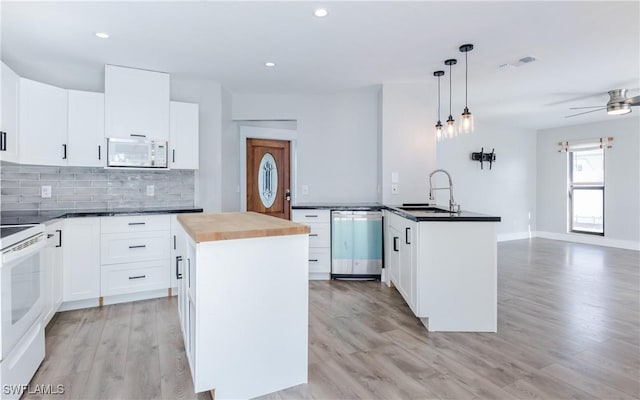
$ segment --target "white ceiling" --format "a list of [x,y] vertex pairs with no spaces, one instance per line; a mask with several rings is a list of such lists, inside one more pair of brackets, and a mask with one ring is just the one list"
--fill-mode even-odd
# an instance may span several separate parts
[[[443,59],[454,57],[461,61],[453,70],[454,114],[459,114],[463,106],[463,58],[457,49],[460,44],[472,43],[477,47],[469,55],[469,107],[476,116],[530,128],[538,128],[584,123],[612,118],[604,111],[564,120],[571,106],[599,105],[606,103],[608,89],[629,88],[634,96],[640,86],[640,2],[415,2],[322,2],[306,1],[284,2],[18,2],[2,1],[1,6],[2,59],[23,76],[69,88],[102,91],[104,63],[164,71],[180,76],[215,80],[233,93],[327,93],[390,82],[427,82],[435,86],[434,70],[444,68]],[[507,70],[498,70],[498,65],[512,62],[529,55],[538,58],[538,62]],[[313,12],[319,5],[328,8],[329,16],[323,19],[314,18]],[[111,33],[111,39],[101,40],[93,35],[99,31]],[[271,69],[264,67],[264,61],[275,61],[277,66]],[[446,103],[448,90],[446,79],[443,83],[443,98]],[[637,106],[631,116],[640,114]]]

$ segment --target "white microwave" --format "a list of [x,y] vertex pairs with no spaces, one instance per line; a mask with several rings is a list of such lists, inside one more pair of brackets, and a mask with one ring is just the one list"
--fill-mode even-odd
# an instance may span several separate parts
[[168,147],[166,141],[141,139],[143,140],[131,139],[108,138],[107,153],[107,167],[114,167],[149,168],[167,168]]

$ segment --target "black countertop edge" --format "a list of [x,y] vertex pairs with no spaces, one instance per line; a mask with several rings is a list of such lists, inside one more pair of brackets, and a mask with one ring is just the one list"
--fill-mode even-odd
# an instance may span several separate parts
[[294,210],[298,209],[302,210],[309,209],[333,210],[340,211],[379,211],[384,209],[386,207],[384,205],[377,203],[321,203],[315,204],[309,203],[311,204],[303,204],[293,205],[292,208]]
[[[414,213],[396,208],[399,206],[389,206],[378,203],[320,203],[316,204],[310,203],[308,204],[300,204],[292,206],[292,209],[316,209],[342,211],[374,211],[387,210],[411,220],[419,222],[433,221],[462,222],[500,222],[502,217],[496,216],[491,216],[462,210],[462,213],[430,213],[426,215],[415,215],[419,213]],[[440,208],[434,205],[430,207]]]
[[451,213],[444,209],[443,208],[444,213],[427,213],[427,214],[416,212],[402,210],[392,206],[385,206],[384,209],[394,213],[402,217],[418,222],[501,222],[501,217],[497,216],[493,216],[470,212],[464,210],[459,213]]
[[12,211],[3,211],[0,215],[0,221],[3,225],[14,224],[29,224],[46,223],[60,219],[73,218],[94,217],[117,216],[174,214],[185,213],[199,213],[203,212],[203,208],[157,208],[155,209],[124,209],[102,210],[72,210],[22,211],[18,210]]

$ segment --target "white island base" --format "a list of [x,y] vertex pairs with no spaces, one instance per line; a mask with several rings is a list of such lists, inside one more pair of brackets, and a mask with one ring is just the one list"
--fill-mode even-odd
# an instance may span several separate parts
[[196,392],[210,391],[215,394],[215,399],[248,399],[308,382],[308,233],[235,239],[197,242],[186,234],[186,254],[182,279],[187,299],[178,302],[183,314],[189,321],[184,333],[186,350]]
[[429,331],[490,332],[497,332],[497,244],[496,221],[414,221],[391,212],[385,212],[385,282],[390,286],[395,286],[415,314]]

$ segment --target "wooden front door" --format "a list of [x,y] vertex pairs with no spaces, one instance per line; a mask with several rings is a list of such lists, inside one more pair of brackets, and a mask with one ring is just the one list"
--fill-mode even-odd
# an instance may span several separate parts
[[247,196],[247,211],[253,211],[285,219],[290,219],[290,142],[278,140],[252,139],[247,139],[246,145],[247,173],[247,186],[246,190]]

